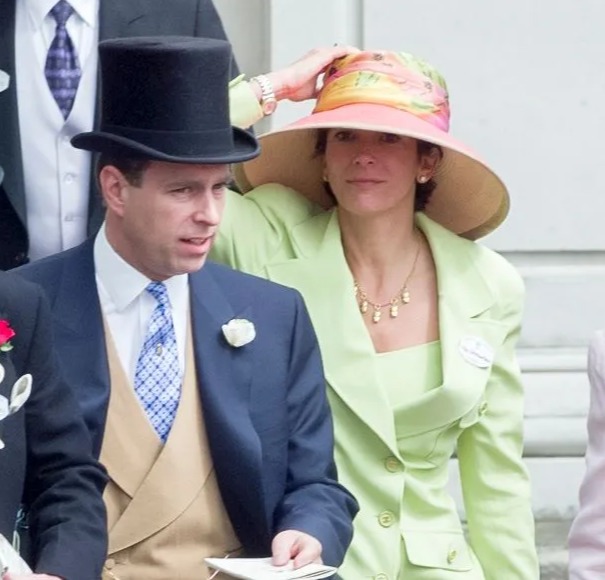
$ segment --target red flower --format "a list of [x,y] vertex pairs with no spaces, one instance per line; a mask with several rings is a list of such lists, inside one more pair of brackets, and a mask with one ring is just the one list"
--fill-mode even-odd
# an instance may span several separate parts
[[12,349],[12,345],[10,344],[10,340],[15,336],[15,332],[10,326],[7,320],[0,320],[0,351],[7,351]]

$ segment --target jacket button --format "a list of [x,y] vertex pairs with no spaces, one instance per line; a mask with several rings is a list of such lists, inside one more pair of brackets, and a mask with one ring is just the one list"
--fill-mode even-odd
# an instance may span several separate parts
[[115,565],[115,560],[111,558],[110,558],[106,560],[105,564],[105,568],[106,568],[109,570],[113,569]]
[[448,552],[447,557],[447,562],[448,564],[452,564],[457,557],[457,552],[455,549],[451,548]]
[[379,514],[378,520],[380,525],[383,527],[387,528],[394,524],[394,516],[391,512],[387,511],[383,511],[383,512]]
[[392,456],[389,456],[385,461],[385,466],[386,470],[392,473],[395,473],[400,471],[401,470],[401,466],[400,462],[396,457]]

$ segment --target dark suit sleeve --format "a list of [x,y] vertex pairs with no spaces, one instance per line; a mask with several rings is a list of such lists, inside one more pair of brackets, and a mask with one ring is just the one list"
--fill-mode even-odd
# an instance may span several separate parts
[[333,460],[333,425],[326,394],[326,387],[318,344],[311,322],[302,299],[298,296],[296,319],[290,353],[289,388],[287,404],[290,427],[287,486],[285,495],[277,510],[275,523],[278,532],[290,529],[302,531],[318,539],[323,547],[322,558],[326,564],[338,566],[341,562],[352,538],[352,520],[358,509],[356,501],[337,481],[336,469]]
[[27,442],[27,476],[23,500],[29,513],[35,565],[36,571],[57,575],[68,580],[85,580],[99,578],[106,554],[106,516],[101,494],[106,482],[105,470],[93,459],[90,439],[76,403],[67,385],[60,379],[53,349],[48,306],[37,287],[31,286],[33,294],[21,310],[27,311],[15,341],[15,353],[25,352],[18,371],[31,373],[33,379],[31,395],[25,406]]

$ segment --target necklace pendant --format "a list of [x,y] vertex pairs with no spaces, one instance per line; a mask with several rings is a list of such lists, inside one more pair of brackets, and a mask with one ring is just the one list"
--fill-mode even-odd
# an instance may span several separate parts
[[360,306],[360,310],[362,314],[363,314],[367,313],[368,309],[368,301],[364,299],[364,300],[361,301]]
[[406,285],[402,291],[401,296],[401,300],[403,304],[408,304],[410,301],[410,293]]
[[397,304],[391,304],[390,309],[390,317],[392,318],[396,318],[398,315],[398,308],[399,308]]
[[381,311],[380,306],[379,308],[375,308],[374,313],[373,311],[372,319],[373,323],[378,323],[381,319]]

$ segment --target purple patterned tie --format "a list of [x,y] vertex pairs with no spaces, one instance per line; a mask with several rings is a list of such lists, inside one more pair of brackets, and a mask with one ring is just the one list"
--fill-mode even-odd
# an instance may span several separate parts
[[45,67],[45,75],[52,94],[64,118],[66,120],[71,111],[81,76],[81,71],[75,49],[66,28],[66,22],[74,12],[73,7],[65,0],[59,0],[50,11],[56,22],[55,36],[48,51]]

